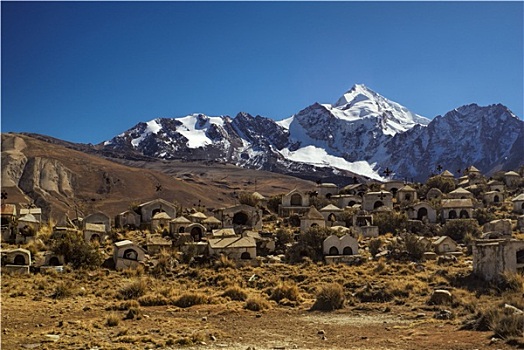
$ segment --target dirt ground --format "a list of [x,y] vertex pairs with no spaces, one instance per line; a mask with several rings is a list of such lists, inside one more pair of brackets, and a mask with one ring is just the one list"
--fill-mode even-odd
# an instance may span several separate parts
[[[196,332],[209,334],[207,339],[202,340],[202,344],[187,348],[228,349],[346,349],[507,349],[513,348],[500,341],[492,341],[488,332],[459,331],[457,325],[452,322],[435,321],[428,314],[412,317],[400,314],[384,313],[379,310],[363,310],[347,309],[335,312],[311,312],[303,309],[273,310],[257,313],[246,310],[230,310],[210,305],[178,310],[165,306],[146,308],[143,319],[123,321],[120,326],[111,328],[107,327],[89,329],[86,324],[99,321],[103,301],[89,302],[79,298],[73,302],[52,301],[45,303],[18,298],[3,300],[2,306],[2,349],[38,348],[43,349],[111,349],[179,348],[183,345],[164,346],[155,342],[155,336],[173,333]],[[57,340],[50,335],[58,335]]]
[[[467,315],[448,320],[439,320],[432,317],[441,308],[425,304],[426,296],[419,297],[412,293],[410,298],[401,302],[348,302],[343,309],[329,312],[309,311],[315,299],[308,291],[309,285],[300,286],[302,301],[297,305],[285,306],[271,301],[271,308],[260,311],[245,310],[244,302],[218,297],[227,285],[205,288],[199,287],[198,292],[213,294],[215,302],[183,308],[172,305],[150,306],[139,305],[140,317],[125,319],[130,310],[117,309],[124,301],[117,298],[118,290],[137,277],[113,271],[83,272],[79,274],[73,271],[58,275],[2,276],[1,307],[1,349],[178,349],[384,349],[519,349],[523,344],[510,346],[502,340],[494,338],[492,332],[458,330]],[[282,273],[296,274],[337,273],[333,268],[315,266],[307,271],[285,267],[268,269],[246,268],[238,272],[233,269],[217,272],[212,270],[180,279],[174,288],[179,293],[195,291],[200,279],[210,285],[211,278],[239,274],[239,281],[254,272],[273,274],[280,269]],[[74,293],[64,298],[53,298],[53,292],[63,281],[73,281]],[[161,289],[169,280],[140,276],[147,279],[151,291]],[[109,325],[109,317],[114,317],[114,325]],[[402,279],[401,275],[385,279]]]

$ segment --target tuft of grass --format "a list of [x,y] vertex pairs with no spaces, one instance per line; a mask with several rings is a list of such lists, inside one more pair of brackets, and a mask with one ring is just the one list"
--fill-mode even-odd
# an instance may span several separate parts
[[244,301],[246,300],[248,296],[246,292],[241,288],[237,286],[234,286],[227,289],[226,290],[222,295],[224,297],[230,298],[231,300],[240,301]]
[[[204,334],[196,333],[188,336],[184,336],[175,340],[173,345],[176,344],[182,346],[189,346],[201,344],[203,341],[204,343],[205,337],[202,335]],[[174,341],[170,341],[171,344]]]
[[245,308],[252,311],[261,311],[267,309],[269,309],[270,305],[268,301],[259,296],[251,296],[253,297],[249,297],[246,301]]
[[136,299],[142,296],[146,293],[147,287],[147,282],[143,279],[138,279],[121,288],[119,292],[120,297],[124,299],[125,300],[132,299]]
[[107,316],[105,324],[109,327],[114,327],[119,325],[120,319],[118,315],[114,313],[112,313]]
[[30,251],[32,256],[35,256],[38,252],[47,250],[47,246],[43,243],[43,241],[39,239],[34,239],[36,240],[32,240],[24,245],[23,248],[24,248]]
[[322,285],[320,289],[316,296],[316,300],[310,310],[331,311],[343,308],[344,303],[345,299],[344,290],[340,284],[336,283],[330,283]]
[[166,305],[169,303],[169,299],[160,294],[148,294],[143,296],[138,299],[138,303],[142,306],[161,306]]
[[[35,275],[35,278],[33,284],[35,289],[40,290],[42,291],[47,289],[49,287],[49,283],[47,279],[45,276],[39,275]],[[54,270],[53,270],[53,271],[57,272]]]
[[121,272],[124,276],[128,278],[139,277],[143,276],[145,272],[143,265],[138,265],[138,266],[131,268],[126,268],[121,271]]
[[296,302],[300,302],[301,299],[300,292],[296,284],[287,282],[288,283],[280,283],[279,285],[272,289],[269,299],[275,301],[279,303],[283,300],[287,299],[287,300]]
[[205,295],[197,292],[198,293],[186,293],[182,295],[173,302],[174,305],[179,307],[184,308],[190,307],[195,305],[206,304],[209,302],[209,298]]
[[503,272],[500,276],[497,287],[504,291],[510,291],[520,293],[524,293],[524,276],[518,273],[512,272]]
[[508,339],[514,337],[524,337],[524,314],[509,311],[500,311],[494,313],[491,322],[490,327],[494,334],[494,335],[503,339]]
[[388,273],[388,266],[383,258],[380,258],[373,271],[376,274],[380,275],[384,275]]
[[163,248],[157,258],[157,263],[151,271],[151,274],[158,277],[160,276],[164,276],[165,275],[172,270],[175,265],[175,261],[176,261],[170,252],[164,249]]
[[61,299],[65,298],[70,297],[74,294],[74,289],[73,284],[69,281],[63,281],[59,283],[58,283],[54,290],[53,294],[51,296],[52,298],[57,299]]
[[218,259],[214,262],[214,266],[215,270],[217,270],[231,268],[233,269],[236,268],[236,263],[232,260],[227,257],[228,256],[220,255],[219,259]]

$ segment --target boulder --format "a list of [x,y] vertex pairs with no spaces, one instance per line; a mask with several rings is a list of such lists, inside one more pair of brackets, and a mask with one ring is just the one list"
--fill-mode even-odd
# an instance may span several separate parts
[[428,302],[428,304],[436,305],[451,304],[453,299],[451,294],[448,290],[438,289],[433,292],[433,293]]

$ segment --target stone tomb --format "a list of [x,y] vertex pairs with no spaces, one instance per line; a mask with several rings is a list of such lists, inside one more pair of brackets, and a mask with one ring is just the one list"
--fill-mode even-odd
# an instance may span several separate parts
[[346,262],[348,257],[358,255],[358,243],[356,239],[350,235],[345,235],[339,238],[339,237],[335,235],[331,235],[326,238],[323,242],[323,251],[324,257],[327,263],[331,263]]
[[113,249],[113,259],[115,264],[115,268],[118,270],[129,268],[137,268],[140,264],[145,258],[145,254],[144,250],[135,244],[131,241],[127,240],[122,240],[124,241],[115,242]]
[[473,272],[488,281],[499,279],[501,274],[508,272],[513,273],[524,273],[524,241],[513,239],[499,239],[497,240],[475,240],[472,247],[473,257]]
[[29,274],[30,270],[31,260],[31,254],[29,250],[21,248],[11,249],[13,250],[2,251],[2,273],[7,272],[25,274]]

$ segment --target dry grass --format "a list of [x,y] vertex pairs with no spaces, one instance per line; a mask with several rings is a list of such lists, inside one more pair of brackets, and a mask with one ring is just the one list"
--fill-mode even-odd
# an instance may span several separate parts
[[198,292],[193,292],[195,293],[185,293],[183,294],[175,300],[173,302],[174,305],[183,308],[187,308],[195,305],[206,304],[210,302],[210,301],[209,297],[202,293]]
[[39,252],[47,250],[47,246],[42,239],[34,239],[22,246],[22,247],[30,251],[33,257]]
[[142,278],[139,278],[127,284],[119,290],[119,295],[122,299],[126,300],[131,299],[136,299],[144,295],[148,289],[148,284],[146,280]]
[[300,292],[298,286],[294,283],[288,282],[284,282],[271,289],[269,295],[269,299],[275,301],[280,304],[289,305],[289,301],[299,303],[301,300]]
[[139,298],[138,299],[138,303],[142,306],[158,306],[167,305],[170,303],[170,299],[167,298],[161,294],[157,293],[153,293],[155,294],[147,294]]
[[246,301],[245,305],[245,309],[253,311],[260,311],[271,308],[269,302],[265,299],[259,296],[250,296]]
[[[524,305],[521,286],[521,276],[509,276],[503,285],[492,286],[468,277],[471,267],[463,256],[456,264],[443,267],[430,260],[421,264],[385,261],[386,274],[376,267],[379,262],[370,260],[358,266],[329,265],[310,263],[298,265],[270,264],[258,267],[222,268],[216,270],[214,265],[195,268],[184,265],[173,267],[176,278],[137,276],[132,272],[118,272],[101,269],[93,271],[76,270],[55,275],[3,276],[2,283],[3,305],[8,305],[10,301],[23,302],[37,310],[42,307],[35,304],[41,297],[43,307],[53,309],[53,304],[63,304],[69,315],[80,315],[82,325],[64,323],[63,333],[77,332],[78,336],[63,346],[73,348],[76,341],[84,341],[84,346],[97,333],[102,332],[113,344],[100,340],[96,343],[107,348],[124,347],[178,347],[182,344],[198,345],[201,337],[193,333],[195,329],[207,329],[216,320],[248,315],[257,322],[261,320],[248,311],[259,312],[270,309],[267,313],[272,315],[300,313],[307,309],[332,310],[349,305],[353,308],[366,310],[378,318],[386,310],[392,314],[401,313],[409,317],[424,312],[434,325],[453,324],[458,328],[461,321],[472,318],[484,305],[494,305],[494,310],[487,310],[474,317],[475,328],[491,331],[493,335],[507,339],[518,336],[514,330],[518,329],[519,319],[500,311],[506,303],[522,309]],[[433,319],[426,303],[433,290],[440,286],[449,287],[453,295],[453,304],[445,307],[453,312],[453,319],[444,321]],[[195,320],[194,315],[203,311],[210,320],[203,324],[199,315]],[[55,290],[57,295],[65,295],[62,300],[48,300]],[[118,315],[118,325],[110,326],[111,315]],[[120,327],[132,327],[133,333],[121,333]],[[57,320],[62,319],[58,311],[52,311]],[[217,334],[217,328],[210,328],[209,333]],[[80,287],[85,287],[86,293],[78,293]],[[183,309],[193,306],[194,310],[187,312]],[[209,334],[205,334],[204,341],[209,342]],[[336,286],[335,288],[319,288],[327,285]],[[157,327],[162,330],[158,332],[150,327]],[[340,310],[343,315],[350,310]],[[30,319],[23,322],[33,324]]]
[[125,277],[130,278],[139,277],[144,275],[145,271],[143,266],[141,265],[136,266],[138,267],[132,268],[127,268],[121,271],[121,272]]
[[387,274],[389,269],[385,259],[381,258],[377,263],[373,271],[375,275],[376,274],[381,275],[385,275]]
[[226,269],[230,268],[232,269],[236,268],[236,263],[232,260],[227,257],[228,256],[220,255],[220,257],[215,261],[213,265],[216,270],[218,271],[222,269]]
[[495,316],[491,321],[491,328],[495,335],[496,336],[501,338],[506,339],[514,337],[524,337],[524,313],[506,312],[499,312],[494,314]]
[[504,291],[510,291],[518,293],[524,293],[524,275],[518,273],[506,272],[501,275],[498,285],[499,288]]
[[114,327],[118,326],[119,322],[120,322],[120,318],[117,314],[113,313],[112,313],[108,315],[105,322],[106,326],[110,327]]
[[52,298],[57,299],[61,299],[70,297],[74,295],[75,289],[73,285],[70,281],[63,281],[59,283],[58,283],[55,288],[51,296]]
[[316,296],[316,300],[310,310],[331,311],[343,308],[345,299],[344,288],[339,284],[335,283],[331,283],[322,285]]
[[236,286],[226,289],[223,294],[222,292],[222,297],[225,297],[235,301],[244,301],[247,299],[248,295],[246,291],[241,288],[237,286]]

